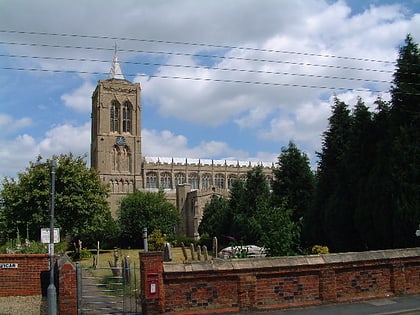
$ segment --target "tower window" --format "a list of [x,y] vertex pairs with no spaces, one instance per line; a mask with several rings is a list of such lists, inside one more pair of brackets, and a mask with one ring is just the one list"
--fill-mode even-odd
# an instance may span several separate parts
[[123,113],[123,119],[122,124],[123,128],[123,132],[131,132],[131,105],[129,102],[125,102],[122,109]]
[[119,104],[117,101],[113,101],[111,105],[110,112],[110,131],[113,132],[119,132],[119,128],[120,110]]

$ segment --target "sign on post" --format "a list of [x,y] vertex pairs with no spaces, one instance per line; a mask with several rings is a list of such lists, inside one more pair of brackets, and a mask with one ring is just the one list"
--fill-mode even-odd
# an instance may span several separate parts
[[[46,244],[50,243],[50,229],[48,228],[41,228],[41,242]],[[54,228],[54,243],[59,243],[60,241],[60,239],[59,228]]]

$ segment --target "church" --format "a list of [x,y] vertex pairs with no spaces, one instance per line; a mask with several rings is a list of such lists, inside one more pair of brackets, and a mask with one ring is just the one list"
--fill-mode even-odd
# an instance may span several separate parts
[[268,180],[272,180],[274,163],[242,161],[169,157],[150,157],[142,155],[141,116],[141,88],[139,83],[132,83],[125,79],[115,50],[114,57],[108,80],[99,80],[92,97],[91,130],[91,167],[96,169],[102,182],[110,186],[109,205],[114,218],[119,205],[119,200],[127,194],[136,190],[145,191],[157,191],[163,188],[167,200],[173,203],[179,211],[181,220],[177,233],[185,236],[199,238],[198,227],[202,217],[204,206],[212,196],[229,196],[229,190],[234,180],[246,180],[247,171],[258,165],[262,166]]

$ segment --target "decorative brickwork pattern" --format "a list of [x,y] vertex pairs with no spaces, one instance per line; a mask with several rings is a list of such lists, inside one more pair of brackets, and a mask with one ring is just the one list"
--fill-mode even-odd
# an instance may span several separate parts
[[220,314],[270,310],[338,302],[344,302],[403,294],[408,293],[413,294],[420,293],[420,248],[408,249],[304,256],[223,260],[217,260],[206,262],[163,263],[162,284],[163,288],[160,302],[165,314],[191,315],[196,314]]
[[257,288],[258,306],[262,308],[268,308],[272,306],[281,304],[290,305],[298,304],[301,305],[308,305],[319,304],[320,297],[319,294],[319,274],[306,274],[303,271],[302,274],[297,273],[289,274],[280,274],[271,273],[258,278]]
[[386,295],[387,293],[391,294],[392,293],[390,284],[391,274],[389,266],[383,266],[383,268],[362,270],[352,269],[338,271],[336,275],[337,283],[337,296],[338,300],[345,299],[349,297],[357,297],[370,296],[380,294]]

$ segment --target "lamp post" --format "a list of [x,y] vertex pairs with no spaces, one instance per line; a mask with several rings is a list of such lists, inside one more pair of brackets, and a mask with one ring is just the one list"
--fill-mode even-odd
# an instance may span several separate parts
[[54,278],[54,218],[55,196],[55,174],[56,162],[53,158],[51,161],[51,167],[50,171],[51,173],[50,210],[50,241],[49,245],[50,259],[50,276],[49,285],[47,290],[47,294],[49,315],[57,315],[57,296]]

